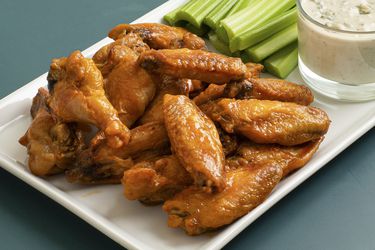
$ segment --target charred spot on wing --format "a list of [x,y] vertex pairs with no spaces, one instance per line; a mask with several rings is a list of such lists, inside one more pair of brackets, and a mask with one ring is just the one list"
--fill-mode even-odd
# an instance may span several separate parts
[[224,91],[224,96],[229,97],[227,98],[246,99],[250,99],[252,95],[253,85],[249,80],[245,79],[246,80],[238,81],[233,81],[228,84],[227,85]]
[[135,32],[140,35],[141,38],[145,40],[146,44],[148,42],[150,41],[147,41],[151,39],[153,35],[151,31],[149,29],[145,28],[138,28],[140,29],[136,29]]
[[160,66],[160,62],[156,61],[158,60],[152,60],[154,59],[150,58],[145,57],[141,62],[140,65],[141,67],[147,70],[157,70]]
[[55,84],[59,81],[53,76],[53,73],[52,75],[50,71],[47,76],[48,86],[49,93],[50,92],[52,92],[54,88]]

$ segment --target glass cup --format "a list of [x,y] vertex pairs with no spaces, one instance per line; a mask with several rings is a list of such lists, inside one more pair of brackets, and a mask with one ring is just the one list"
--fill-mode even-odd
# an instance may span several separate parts
[[299,69],[302,77],[309,86],[316,91],[326,96],[336,99],[355,102],[358,101],[366,101],[375,99],[375,31],[365,32],[345,31],[327,27],[317,22],[304,11],[303,6],[303,0],[297,0],[297,4],[299,12],[298,16],[299,62]]

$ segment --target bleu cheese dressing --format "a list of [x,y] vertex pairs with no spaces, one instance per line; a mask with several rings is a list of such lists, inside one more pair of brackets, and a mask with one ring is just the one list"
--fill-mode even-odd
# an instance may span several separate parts
[[308,15],[318,22],[328,27],[340,30],[353,31],[375,31],[375,0],[305,0],[302,4],[303,8]]
[[[310,86],[317,85],[323,89],[333,92],[327,96],[332,96],[340,92],[348,86],[361,86],[362,89],[366,88],[365,93],[375,97],[375,0],[298,0],[299,14],[298,24],[299,38],[299,66],[301,74]],[[352,95],[349,91],[344,99],[350,99]],[[335,86],[331,83],[337,83]],[[360,100],[360,96],[356,99]]]

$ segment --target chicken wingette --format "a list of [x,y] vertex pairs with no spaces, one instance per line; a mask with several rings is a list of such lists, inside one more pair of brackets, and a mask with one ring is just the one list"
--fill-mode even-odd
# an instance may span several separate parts
[[225,188],[224,177],[224,154],[218,133],[214,124],[188,97],[180,95],[167,95],[164,96],[163,110],[164,108],[164,120],[166,128],[171,144],[173,152],[185,168],[192,176],[196,185],[203,187],[209,191],[216,190],[221,191]]
[[257,143],[275,143],[288,146],[301,144],[305,142],[320,138],[328,131],[330,121],[326,113],[320,109],[308,106],[299,105],[294,103],[251,99],[249,100],[220,99],[200,106],[203,112],[215,122],[219,123],[224,130],[228,133],[238,133]]
[[178,27],[173,27],[161,24],[155,23],[141,23],[139,24],[120,24],[115,27],[110,31],[108,36],[113,39],[117,40],[126,35],[132,33],[139,35],[143,40],[146,43],[153,49],[175,49],[179,48],[200,49],[205,49],[205,43],[203,39],[188,31],[182,28]]
[[277,165],[263,165],[265,166],[245,167],[239,168],[227,171],[225,179],[226,187],[222,192],[216,193],[207,193],[196,187],[191,187],[184,190],[171,199],[165,202],[162,209],[169,214],[168,225],[175,228],[179,227],[184,229],[188,235],[196,235],[222,227],[233,222],[246,214],[256,207],[266,199],[280,180],[282,176],[282,168]]
[[235,80],[241,80],[250,76],[246,66],[242,63],[241,59],[237,58],[229,57],[215,53],[201,50],[177,49],[173,49],[169,50],[166,49],[162,50],[150,50],[142,53],[139,58],[139,62],[142,67],[151,72],[169,75],[178,78],[182,78],[195,79],[211,83],[222,84]]

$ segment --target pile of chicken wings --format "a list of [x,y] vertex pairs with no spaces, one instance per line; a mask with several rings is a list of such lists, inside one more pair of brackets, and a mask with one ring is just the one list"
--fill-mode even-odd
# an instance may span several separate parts
[[44,177],[64,173],[69,182],[85,184],[106,184],[123,183],[125,198],[151,205],[163,203],[163,210],[169,214],[168,226],[182,228],[190,235],[195,235],[227,225],[246,214],[266,199],[280,180],[293,171],[304,166],[317,150],[331,122],[325,112],[309,105],[315,99],[307,87],[282,80],[259,78],[263,67],[259,64],[243,64],[239,58],[232,58],[207,51],[204,40],[184,29],[153,23],[118,25],[108,33],[113,42],[103,47],[90,60],[77,51],[66,57],[52,60],[48,76],[48,90],[41,87],[33,100],[31,109],[32,123],[19,142],[27,148],[29,156],[28,165],[33,174]]

